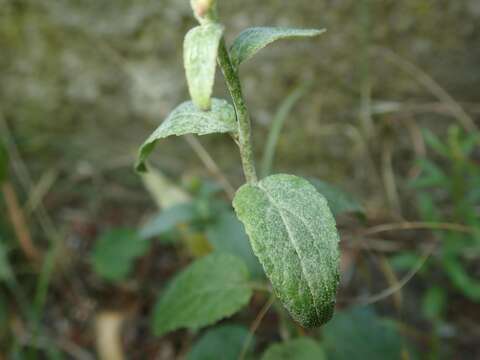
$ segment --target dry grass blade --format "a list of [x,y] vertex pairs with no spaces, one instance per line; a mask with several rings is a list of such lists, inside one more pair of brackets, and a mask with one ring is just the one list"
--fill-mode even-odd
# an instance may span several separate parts
[[442,87],[429,75],[417,66],[403,58],[389,49],[380,47],[376,47],[372,49],[377,54],[382,56],[393,64],[397,66],[414,78],[442,102],[447,105],[451,114],[457,118],[457,119],[464,128],[469,131],[478,131],[479,129],[471,117],[468,115],[460,104]]

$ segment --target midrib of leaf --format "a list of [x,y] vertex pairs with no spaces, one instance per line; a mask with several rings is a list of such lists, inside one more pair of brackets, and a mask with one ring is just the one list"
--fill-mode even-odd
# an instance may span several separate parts
[[[278,205],[270,195],[266,189],[262,187],[262,185],[258,183],[256,186],[265,193],[266,196],[272,205],[278,212],[281,218],[288,235],[288,237],[296,253],[299,260],[302,273],[306,282],[311,295],[312,300],[316,314],[320,319],[321,315],[318,311],[318,307],[315,298],[313,287],[310,281],[303,263],[302,258],[299,251],[297,242],[296,242],[294,237],[288,224],[284,217],[282,210],[286,210],[282,207]],[[287,210],[291,214],[300,220],[304,225],[312,237],[312,240],[315,240],[313,233],[302,218],[296,214],[292,212]]]

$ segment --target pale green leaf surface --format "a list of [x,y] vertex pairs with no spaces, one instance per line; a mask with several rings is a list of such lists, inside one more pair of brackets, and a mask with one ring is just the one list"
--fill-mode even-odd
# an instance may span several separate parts
[[234,325],[221,325],[206,332],[193,346],[187,357],[187,360],[237,360],[242,351],[244,343],[249,335],[249,330],[245,327]]
[[301,37],[310,37],[317,36],[325,32],[325,29],[320,30],[314,29],[297,29],[277,27],[253,27],[245,30],[236,38],[230,50],[231,58],[234,66],[237,67],[243,62],[251,58],[262,49],[273,42],[282,39]]
[[135,260],[146,253],[149,249],[150,243],[140,238],[135,231],[126,229],[115,229],[104,234],[96,241],[91,258],[94,271],[99,275],[109,281],[120,281],[126,278],[133,266]]
[[318,343],[311,339],[306,337],[302,337],[279,344],[275,344],[269,347],[262,356],[261,360],[325,360],[327,359],[322,348]]
[[237,312],[248,303],[252,294],[252,290],[248,282],[249,280],[248,269],[242,260],[235,256],[224,254],[213,254],[196,261],[171,281],[155,306],[153,318],[153,325],[154,333],[158,336],[177,329],[184,328],[197,329],[214,323]]
[[221,25],[213,23],[209,23],[194,28],[189,31],[185,37],[184,44],[184,63],[188,85],[191,97],[196,106],[202,110],[209,110],[211,105],[211,97],[214,83],[218,50],[224,29]]
[[329,320],[333,313],[338,282],[339,251],[338,246],[339,238],[334,219],[325,199],[307,180],[294,176],[281,174],[268,177],[255,184],[246,184],[238,190],[233,203],[238,216],[245,226],[253,248],[273,286],[276,294],[295,320],[306,327],[318,326]]
[[156,130],[151,135],[140,148],[138,161],[136,167],[138,171],[145,171],[145,161],[153,150],[158,140],[174,135],[178,136],[191,133],[199,135],[203,135],[215,133],[222,133],[233,132],[237,131],[235,110],[227,101],[213,98],[212,107],[209,111],[200,111],[191,101],[185,102],[178,106]]
[[264,278],[264,272],[257,258],[253,253],[251,246],[242,224],[235,216],[234,214],[229,211],[220,215],[213,224],[208,227],[207,232],[207,236],[209,241],[216,252],[227,253],[241,257],[245,262],[253,278]]

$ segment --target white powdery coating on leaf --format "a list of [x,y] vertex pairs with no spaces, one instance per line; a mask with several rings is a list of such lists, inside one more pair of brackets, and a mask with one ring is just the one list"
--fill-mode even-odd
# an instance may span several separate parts
[[137,169],[141,170],[145,167],[144,162],[153,150],[157,141],[161,139],[174,135],[178,136],[193,133],[191,134],[203,135],[215,133],[224,133],[231,132],[233,133],[237,131],[235,110],[227,101],[219,99],[212,99],[211,111],[201,111],[190,101],[185,102],[178,106],[167,118],[150,136],[141,147],[139,153],[139,158],[137,164]]
[[294,318],[306,327],[317,326],[329,320],[333,312],[338,281],[338,268],[339,258],[338,245],[339,239],[334,219],[323,196],[306,180],[292,175],[272,175],[255,184],[248,184],[239,189],[234,200],[234,206],[238,216],[245,226],[255,253],[259,258],[270,280],[277,295]]
[[231,48],[231,56],[234,66],[237,67],[243,62],[253,57],[256,53],[274,41],[282,39],[298,37],[308,37],[317,36],[325,32],[325,30],[309,29],[299,29],[276,27],[253,27],[245,30],[236,38]]
[[193,102],[202,110],[209,110],[211,103],[211,97],[214,83],[218,50],[221,39],[224,31],[223,26],[211,23],[196,27],[190,30],[185,37],[184,44],[184,62],[189,90]]

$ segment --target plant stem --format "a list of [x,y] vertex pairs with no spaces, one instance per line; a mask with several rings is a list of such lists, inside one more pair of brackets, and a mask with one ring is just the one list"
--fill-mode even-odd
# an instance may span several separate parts
[[218,62],[226,81],[227,86],[233,101],[237,117],[239,140],[239,146],[243,169],[247,183],[255,183],[257,180],[253,150],[251,124],[249,113],[244,100],[239,77],[238,72],[233,66],[227,49],[224,40],[222,40],[219,47]]

